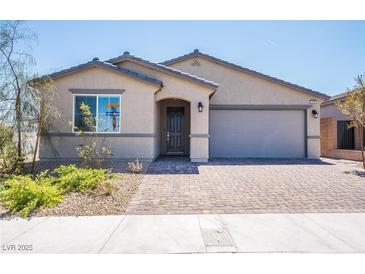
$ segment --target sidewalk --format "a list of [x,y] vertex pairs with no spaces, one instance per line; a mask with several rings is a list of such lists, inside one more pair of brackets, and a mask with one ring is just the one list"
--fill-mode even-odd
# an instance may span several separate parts
[[22,219],[0,220],[0,246],[2,254],[11,253],[194,253],[217,252],[337,252],[365,252],[365,213],[342,213],[340,214],[239,214],[209,215],[130,215],[86,217],[40,217],[27,220]]

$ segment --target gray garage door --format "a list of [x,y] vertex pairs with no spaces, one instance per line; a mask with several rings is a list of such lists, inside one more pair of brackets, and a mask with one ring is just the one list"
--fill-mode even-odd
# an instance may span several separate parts
[[304,111],[279,110],[275,111],[259,110],[210,110],[210,157],[278,157],[301,158],[305,157],[305,128]]

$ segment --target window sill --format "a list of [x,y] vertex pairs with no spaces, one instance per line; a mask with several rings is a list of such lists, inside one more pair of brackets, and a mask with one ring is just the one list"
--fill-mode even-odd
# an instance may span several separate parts
[[45,136],[65,137],[81,137],[85,136],[104,137],[156,137],[156,134],[152,133],[83,133],[83,135],[80,135],[80,133],[66,132],[49,132],[41,134]]

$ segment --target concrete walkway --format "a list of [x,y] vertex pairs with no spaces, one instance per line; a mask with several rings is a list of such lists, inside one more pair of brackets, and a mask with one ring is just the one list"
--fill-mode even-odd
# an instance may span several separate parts
[[194,253],[217,252],[337,252],[365,252],[365,213],[335,213],[333,214],[234,214],[212,215],[144,215],[81,217],[40,217],[27,220],[22,219],[0,220],[0,235],[1,253],[152,253]]

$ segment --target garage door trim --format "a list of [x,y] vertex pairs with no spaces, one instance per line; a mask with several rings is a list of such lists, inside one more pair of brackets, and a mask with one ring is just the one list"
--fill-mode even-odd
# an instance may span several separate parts
[[306,104],[286,105],[278,105],[270,104],[260,105],[262,104],[256,105],[253,104],[249,105],[245,104],[239,105],[228,105],[210,104],[209,108],[212,110],[305,110],[310,108],[311,106],[310,104]]

